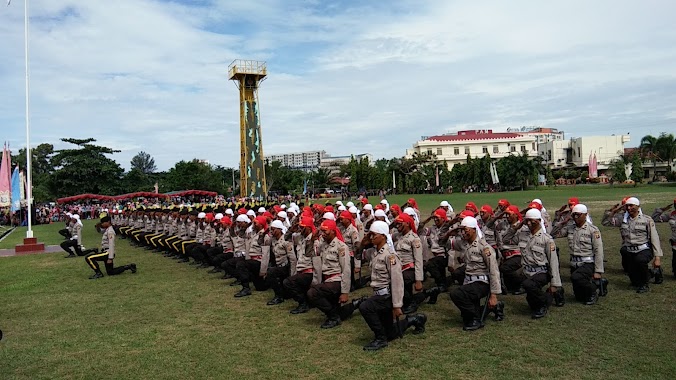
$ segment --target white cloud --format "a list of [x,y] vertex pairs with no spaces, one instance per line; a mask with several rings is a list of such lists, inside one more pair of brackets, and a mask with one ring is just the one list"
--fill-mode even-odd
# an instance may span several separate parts
[[[121,0],[113,2],[90,2],[33,0],[31,6],[32,142],[53,142],[61,137],[91,137],[122,151],[113,157],[124,166],[141,149],[154,156],[160,169],[167,169],[180,159],[202,158],[214,164],[236,166],[239,156],[238,96],[236,88],[227,79],[227,65],[235,58],[268,60],[269,76],[260,89],[264,150],[268,154],[321,148],[334,155],[370,152],[376,157],[400,156],[421,136],[474,127],[502,130],[508,126],[541,125],[564,129],[568,135],[633,132],[634,136],[674,129],[676,96],[676,31],[672,19],[676,6],[672,1],[573,1],[560,3],[527,1],[449,2],[291,2],[276,0],[249,2],[215,1],[198,6],[174,2]],[[23,119],[23,7],[16,3],[0,12],[0,57],[0,123],[3,137],[17,147],[25,142]]]

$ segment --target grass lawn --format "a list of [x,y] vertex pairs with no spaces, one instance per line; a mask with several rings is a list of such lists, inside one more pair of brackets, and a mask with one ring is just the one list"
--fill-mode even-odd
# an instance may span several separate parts
[[[272,296],[272,292],[257,292],[245,299],[232,298],[239,287],[229,287],[220,277],[128,245],[127,241],[118,239],[117,265],[136,262],[140,272],[92,281],[86,278],[92,273],[82,259],[64,259],[61,253],[0,258],[0,327],[6,335],[0,343],[0,379],[251,379],[336,379],[350,376],[371,379],[462,379],[591,378],[670,379],[676,371],[675,281],[671,275],[671,252],[668,246],[668,225],[658,225],[664,252],[665,283],[651,286],[650,293],[639,295],[628,289],[628,279],[622,274],[619,258],[620,235],[616,229],[601,228],[607,257],[606,277],[610,279],[609,295],[593,307],[574,302],[567,268],[568,250],[564,239],[557,240],[562,252],[562,277],[568,300],[564,308],[553,308],[544,320],[531,320],[524,296],[500,296],[506,303],[506,320],[498,323],[489,319],[484,329],[470,333],[462,332],[459,312],[444,294],[436,305],[423,305],[419,310],[429,315],[427,333],[392,342],[386,350],[366,354],[361,347],[372,339],[372,334],[358,313],[339,327],[328,331],[319,329],[324,317],[316,310],[295,317],[287,312],[296,305],[292,300],[273,307],[264,305]],[[488,194],[416,195],[425,216],[444,198],[460,210],[467,200],[494,205],[503,197],[521,206],[534,197],[541,198],[551,214],[573,194],[590,207],[593,218],[599,226],[603,210],[627,195],[638,195],[646,213],[673,200],[675,187],[608,188],[580,186],[537,191]],[[35,227],[35,236],[50,245],[62,241],[57,233],[62,223]],[[98,246],[100,239],[91,221],[85,221],[84,244],[88,247]],[[0,248],[12,247],[23,238],[25,231],[17,230],[0,244]],[[390,202],[402,204],[408,196],[389,196]],[[365,288],[354,295],[369,294]]]

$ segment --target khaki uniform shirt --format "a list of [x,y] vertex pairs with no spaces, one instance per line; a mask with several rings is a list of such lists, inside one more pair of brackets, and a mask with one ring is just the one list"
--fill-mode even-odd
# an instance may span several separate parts
[[116,234],[112,226],[103,231],[101,243],[101,252],[108,252],[108,259],[114,259],[115,255],[115,238]]
[[246,260],[255,260],[262,261],[264,255],[268,255],[268,261],[269,259],[271,240],[270,235],[264,230],[262,230],[257,233],[252,233],[250,239],[250,245],[246,255]]
[[[460,237],[456,237],[450,240],[451,246],[458,251],[459,259],[465,263],[465,283],[470,283],[476,281],[484,282],[489,284],[492,294],[500,294],[502,290],[500,283],[500,275],[498,267],[496,254],[493,248],[482,238],[476,238],[473,242],[469,243]],[[487,276],[489,280],[479,279],[474,280],[475,276]]]
[[232,237],[235,255],[236,257],[240,257],[247,254],[248,251],[251,244],[251,239],[250,237],[251,233],[247,232],[248,228],[241,229],[233,227],[233,233],[231,233],[231,237]]
[[71,229],[71,240],[77,240],[78,245],[82,245],[82,227],[79,223],[75,223],[73,227]]
[[663,256],[658,233],[654,221],[649,217],[640,213],[635,219],[628,215],[626,223],[624,220],[620,226],[620,231],[623,242],[621,246],[625,247],[640,246],[640,245],[647,244],[652,247],[653,254],[660,257]]
[[604,268],[603,257],[604,259],[603,245],[599,228],[589,223],[585,223],[582,227],[578,227],[575,223],[565,225],[566,228],[554,229],[552,238],[567,237],[569,248],[571,252],[571,266],[574,266],[575,262],[574,257],[585,258],[590,258],[589,261],[585,260],[584,262],[594,263],[596,273],[604,273]]
[[392,299],[392,304],[394,308],[400,308],[403,306],[404,284],[401,267],[402,267],[400,259],[390,248],[388,244],[384,244],[383,247],[378,250],[371,263],[371,281],[370,285],[375,291],[389,286]]
[[357,250],[358,246],[361,241],[359,238],[359,234],[357,228],[350,224],[343,233],[343,237],[347,246],[350,252],[350,256],[354,256],[354,255]]
[[676,247],[676,211],[672,211],[671,213],[666,213],[663,209],[657,208],[653,214],[652,219],[657,223],[663,222],[669,224],[671,229],[671,236],[670,240],[671,240],[672,247]]
[[489,227],[480,217],[477,221],[484,235],[484,238],[488,244],[495,248],[497,245],[496,235],[494,227],[496,227],[494,225]]
[[547,272],[551,275],[551,286],[559,287],[562,286],[560,277],[558,257],[556,253],[556,246],[553,238],[541,229],[534,234],[530,234],[522,250],[522,260],[523,272],[526,276],[530,277],[538,273]]
[[420,238],[411,229],[407,234],[402,236],[396,241],[395,246],[396,253],[400,258],[402,267],[413,263],[415,272],[415,281],[424,281],[423,259],[422,244]]
[[612,214],[610,210],[604,211],[604,215],[602,219],[602,225],[605,226],[619,227],[622,224],[623,220],[623,212],[619,212],[614,214]]
[[341,282],[341,293],[347,294],[350,290],[351,280],[351,269],[348,246],[337,238],[334,238],[330,243],[322,242],[319,249],[321,256],[321,273],[323,282]]
[[296,266],[296,257],[293,251],[293,243],[286,241],[282,236],[279,240],[271,236],[271,249],[267,251],[267,256],[264,252],[261,264],[260,274],[266,274],[270,261],[270,252],[274,253],[275,266],[281,267],[289,264],[291,268]]

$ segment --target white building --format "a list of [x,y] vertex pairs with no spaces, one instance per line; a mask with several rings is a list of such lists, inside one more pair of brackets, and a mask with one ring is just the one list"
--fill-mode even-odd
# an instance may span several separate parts
[[360,162],[363,158],[367,158],[370,166],[374,166],[373,156],[369,153],[365,153],[363,154],[352,155],[344,156],[327,156],[323,157],[320,167],[328,170],[332,173],[336,174],[339,170],[341,165],[348,164],[353,157],[356,161]]
[[315,170],[320,167],[321,162],[326,156],[326,152],[322,150],[323,151],[314,151],[290,153],[271,155],[267,157],[267,160],[272,161],[279,161],[284,166],[294,169],[299,169],[307,171]]
[[556,140],[543,143],[538,145],[538,154],[544,159],[544,163],[553,169],[571,166],[580,167],[584,167],[588,166],[590,155],[596,155],[598,169],[603,170],[607,169],[610,162],[624,153],[624,144],[630,141],[630,135],[614,135],[612,136],[589,136],[573,138],[566,140]]
[[523,135],[535,136],[537,144],[545,143],[551,141],[560,140],[564,140],[565,136],[564,132],[554,128],[532,127],[522,127],[518,128],[507,128],[507,132],[513,133],[517,133]]
[[433,136],[424,136],[414,144],[412,149],[407,149],[406,157],[411,158],[414,153],[436,155],[437,161],[446,161],[449,169],[459,163],[465,163],[468,155],[481,158],[488,153],[491,158],[503,158],[511,154],[520,154],[524,152],[531,156],[537,155],[537,139],[535,135],[507,132],[499,132],[495,133],[491,130],[466,130],[455,133]]

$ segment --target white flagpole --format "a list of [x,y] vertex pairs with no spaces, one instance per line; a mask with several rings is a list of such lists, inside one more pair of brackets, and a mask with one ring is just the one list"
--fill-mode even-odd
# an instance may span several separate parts
[[26,191],[27,211],[28,215],[27,220],[28,227],[26,237],[31,238],[33,237],[32,224],[31,218],[32,214],[32,175],[31,170],[32,156],[30,142],[30,126],[29,77],[29,47],[28,43],[29,39],[29,13],[28,0],[24,0],[25,4],[25,18],[24,22],[25,30],[25,93],[26,97],[25,101],[26,135],[26,157],[27,162],[26,169],[26,181],[27,187]]

